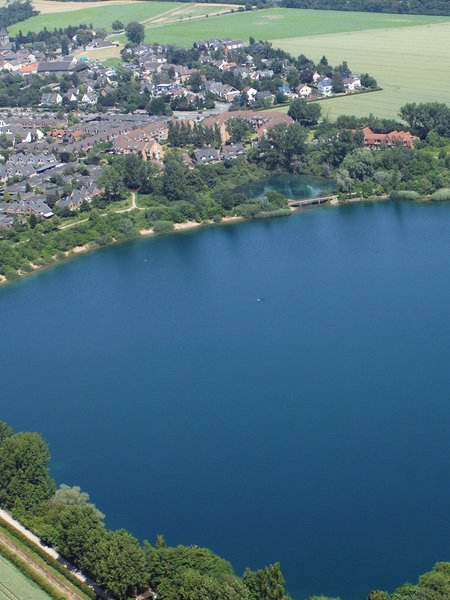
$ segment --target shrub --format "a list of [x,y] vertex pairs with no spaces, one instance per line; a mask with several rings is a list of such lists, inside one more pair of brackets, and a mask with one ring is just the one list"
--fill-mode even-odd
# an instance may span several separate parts
[[390,194],[390,199],[395,200],[414,200],[420,198],[420,196],[418,192],[411,190],[406,190],[402,191],[398,190],[400,191],[392,191]]
[[432,200],[439,201],[449,201],[450,199],[450,189],[446,188],[438,190],[432,194]]
[[173,222],[165,220],[158,220],[160,221],[155,221],[153,224],[153,229],[154,233],[160,234],[163,233],[168,233],[174,230],[174,226]]

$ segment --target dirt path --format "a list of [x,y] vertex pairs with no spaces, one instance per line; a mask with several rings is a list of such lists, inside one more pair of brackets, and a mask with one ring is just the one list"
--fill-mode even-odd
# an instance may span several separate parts
[[144,210],[138,207],[137,208],[136,200],[136,196],[135,192],[131,192],[131,206],[125,209],[122,209],[114,211],[116,213],[122,213],[129,212],[136,209],[140,210]]
[[60,227],[60,230],[68,228],[73,227],[84,222],[88,221],[88,218],[86,218],[69,224],[64,225]]

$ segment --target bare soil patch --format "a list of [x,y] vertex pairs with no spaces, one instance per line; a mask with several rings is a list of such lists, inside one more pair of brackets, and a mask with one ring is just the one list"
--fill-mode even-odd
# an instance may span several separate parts
[[99,7],[99,6],[137,4],[139,0],[103,0],[100,2],[60,2],[49,0],[32,0],[32,6],[42,14],[58,13],[85,9]]

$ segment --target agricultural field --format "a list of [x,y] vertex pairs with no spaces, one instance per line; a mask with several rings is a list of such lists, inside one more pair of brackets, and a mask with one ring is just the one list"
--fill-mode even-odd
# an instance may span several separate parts
[[29,579],[15,566],[0,555],[0,600],[49,600],[50,596],[43,591],[33,582]]
[[362,31],[321,36],[310,36],[299,39],[279,39],[274,43],[296,56],[301,52],[315,60],[319,60],[325,54],[332,65],[346,60],[353,72],[368,72],[376,78],[382,91],[367,94],[333,99],[322,102],[323,113],[332,119],[341,114],[353,114],[357,116],[364,116],[370,113],[386,117],[397,117],[399,108],[407,102],[439,102],[450,103],[450,22],[399,29],[387,29],[375,31]]
[[36,0],[33,5],[41,14],[11,26],[8,30],[12,36],[20,30],[24,32],[41,30],[45,27],[50,30],[80,23],[93,24],[94,27],[104,27],[111,31],[111,25],[114,20],[119,20],[125,23],[132,21],[139,21],[147,27],[152,25],[167,24],[192,19],[203,18],[207,15],[215,15],[237,9],[237,5],[215,4],[198,4],[194,3],[130,1],[111,1],[91,3],[77,2],[51,2],[43,0]]
[[450,22],[450,17],[432,17],[370,13],[309,10],[275,8],[265,10],[237,13],[208,18],[208,23],[203,20],[173,23],[156,28],[148,26],[146,40],[164,43],[174,42],[187,47],[199,39],[228,36],[237,39],[247,40],[251,35],[257,40],[273,40],[311,36],[376,29],[396,29],[443,22]]

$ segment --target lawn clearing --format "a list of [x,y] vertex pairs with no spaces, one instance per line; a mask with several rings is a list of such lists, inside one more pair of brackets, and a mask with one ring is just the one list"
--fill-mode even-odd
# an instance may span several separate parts
[[51,597],[37,586],[37,585],[22,573],[17,567],[0,555],[0,599],[15,600],[49,600]]
[[[176,43],[189,48],[195,40],[225,36],[246,41],[252,36],[258,40],[271,40],[321,35],[332,33],[351,32],[374,29],[407,28],[418,25],[445,22],[450,22],[449,17],[435,17],[352,12],[323,11],[275,8],[265,10],[240,12],[219,16],[211,16],[206,20],[185,20],[171,25],[147,27],[146,42]],[[209,5],[201,5],[204,12]]]
[[450,104],[450,22],[408,28],[365,31],[291,39],[282,39],[274,40],[274,45],[282,48],[295,55],[303,53],[317,62],[325,54],[331,64],[337,64],[346,59],[353,72],[370,72],[377,80],[383,91],[322,101],[323,114],[335,119],[339,114],[353,114],[357,116],[365,116],[371,113],[384,117],[397,117],[400,106],[410,102],[442,102]]

